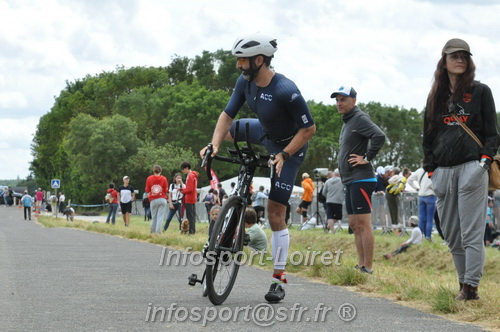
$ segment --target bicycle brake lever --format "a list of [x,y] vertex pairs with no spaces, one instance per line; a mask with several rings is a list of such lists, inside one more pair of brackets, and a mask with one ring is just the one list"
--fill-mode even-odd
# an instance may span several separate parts
[[209,143],[205,152],[205,153],[201,166],[203,168],[205,168],[207,175],[208,178],[211,179],[211,162],[213,158],[212,157],[213,149],[213,145],[210,143]]
[[203,168],[205,167],[209,159],[210,157],[211,159],[211,155],[213,152],[212,146],[213,147],[211,143],[209,143],[205,152],[204,157],[202,161],[201,166]]

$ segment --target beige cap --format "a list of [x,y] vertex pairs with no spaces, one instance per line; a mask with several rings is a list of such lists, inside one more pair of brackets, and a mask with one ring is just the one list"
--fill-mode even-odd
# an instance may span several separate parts
[[471,55],[470,50],[468,43],[461,39],[455,38],[454,39],[450,39],[444,46],[442,51],[442,55],[455,53],[456,52],[460,51],[464,51]]

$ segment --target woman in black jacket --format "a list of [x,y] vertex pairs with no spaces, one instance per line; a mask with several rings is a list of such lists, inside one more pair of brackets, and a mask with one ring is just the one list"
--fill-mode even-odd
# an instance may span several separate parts
[[[482,275],[484,263],[484,250],[483,239],[486,216],[488,181],[488,168],[498,148],[498,133],[496,127],[496,112],[491,90],[486,85],[474,80],[475,74],[475,67],[468,44],[462,39],[451,39],[445,44],[434,75],[434,81],[428,97],[424,121],[423,145],[424,153],[424,169],[429,173],[437,199],[436,203],[443,233],[452,254],[461,290],[456,300],[479,300],[477,289]],[[457,121],[463,122],[480,140],[481,146],[464,129]]]

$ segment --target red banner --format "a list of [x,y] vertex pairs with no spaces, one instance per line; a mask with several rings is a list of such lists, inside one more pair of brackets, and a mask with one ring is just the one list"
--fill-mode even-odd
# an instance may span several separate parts
[[213,169],[211,169],[211,172],[212,180],[210,180],[210,184],[211,188],[216,189],[217,189],[217,186],[219,182],[218,178],[215,173]]

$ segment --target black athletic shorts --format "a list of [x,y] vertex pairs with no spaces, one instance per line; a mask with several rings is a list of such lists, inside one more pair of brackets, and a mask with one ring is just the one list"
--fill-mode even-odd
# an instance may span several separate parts
[[[291,195],[298,170],[306,156],[306,152],[309,144],[307,143],[301,148],[284,163],[280,177],[275,177],[275,183],[272,184],[268,198],[273,201],[277,202],[286,206]],[[249,140],[251,144],[263,145],[270,154],[276,154],[282,151],[287,144],[281,145],[268,138],[264,132],[261,124],[258,119],[239,119],[240,125],[238,135],[239,136],[235,138],[235,127],[236,121],[234,121],[230,129],[231,136],[236,139],[236,141],[245,141],[245,123],[249,123],[250,136]]]
[[326,203],[326,211],[327,219],[342,220],[342,204],[334,203]]
[[311,204],[313,202],[309,201],[303,201],[303,199],[299,205],[300,208],[308,209],[308,208]]
[[346,208],[348,215],[355,214],[367,214],[371,213],[372,207],[371,200],[371,196],[376,187],[376,182],[355,182],[350,184],[346,185],[345,200]]
[[128,213],[132,213],[132,202],[125,203],[121,203],[120,201],[120,205],[122,214]]

